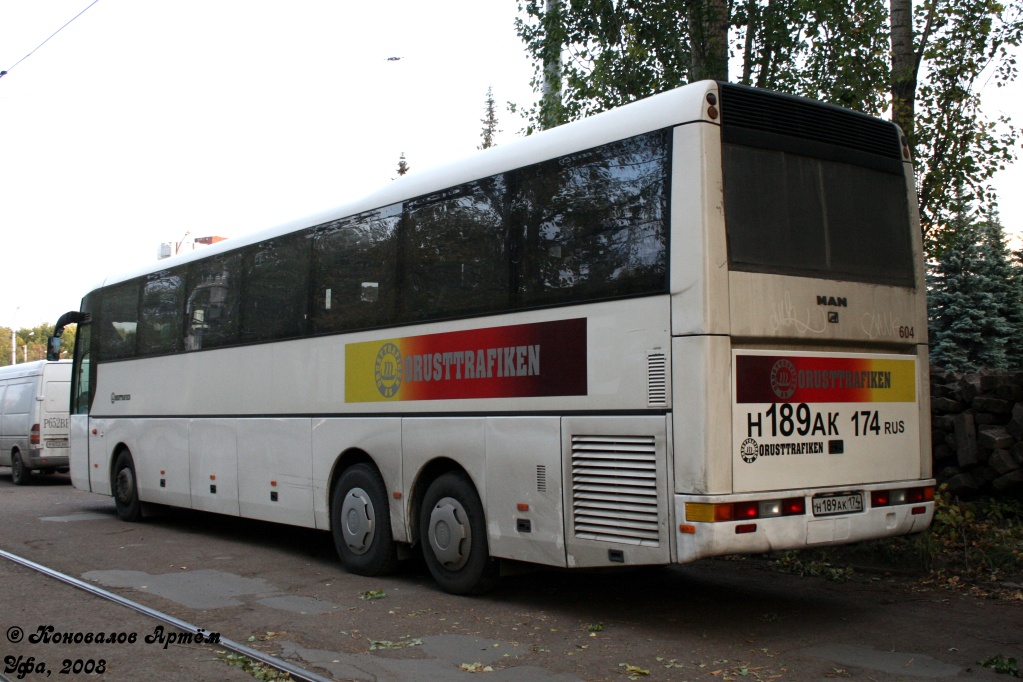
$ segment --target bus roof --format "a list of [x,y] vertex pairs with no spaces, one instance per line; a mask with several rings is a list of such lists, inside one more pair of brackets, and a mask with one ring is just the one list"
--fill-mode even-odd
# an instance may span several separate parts
[[222,241],[200,250],[151,263],[139,268],[108,277],[92,289],[98,288],[247,246],[264,240],[421,196],[443,189],[596,147],[644,133],[698,120],[712,121],[706,114],[705,97],[707,92],[716,91],[718,84],[713,81],[700,81],[573,122],[470,155],[460,160],[399,178],[379,190],[357,200],[273,227]]

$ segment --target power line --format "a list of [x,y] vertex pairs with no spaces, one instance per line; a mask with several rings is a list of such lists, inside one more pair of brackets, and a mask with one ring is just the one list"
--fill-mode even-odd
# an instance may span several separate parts
[[0,79],[39,49],[44,45],[58,33],[78,18],[99,1],[100,0],[94,0],[89,5],[58,29],[35,48],[6,70],[0,72]]

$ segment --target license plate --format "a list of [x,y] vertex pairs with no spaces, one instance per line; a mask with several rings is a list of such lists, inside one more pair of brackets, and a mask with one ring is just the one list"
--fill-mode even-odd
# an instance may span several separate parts
[[64,439],[60,440],[46,440],[45,443],[47,447],[52,448],[68,448],[69,444],[68,440]]
[[812,500],[812,508],[814,516],[823,516],[863,512],[863,501],[862,494],[857,492],[814,496]]

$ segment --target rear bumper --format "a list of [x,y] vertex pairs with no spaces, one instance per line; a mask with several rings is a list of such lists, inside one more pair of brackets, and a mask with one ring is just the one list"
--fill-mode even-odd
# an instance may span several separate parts
[[[929,501],[878,507],[871,506],[871,491],[894,490],[935,485],[935,480],[929,479],[843,487],[787,490],[753,494],[718,496],[675,495],[674,510],[678,524],[675,530],[677,542],[677,562],[686,563],[703,558],[732,554],[753,554],[784,550],[843,544],[921,532],[928,528],[934,516],[934,501]],[[686,504],[756,501],[794,498],[805,497],[805,513],[800,515],[713,522],[689,521],[686,517]],[[818,517],[813,515],[811,500],[815,495],[859,491],[864,495],[864,509],[860,512]]]
[[25,453],[24,462],[26,468],[33,469],[51,470],[65,468],[69,468],[69,450],[66,448],[56,449],[41,448],[37,449],[30,449]]

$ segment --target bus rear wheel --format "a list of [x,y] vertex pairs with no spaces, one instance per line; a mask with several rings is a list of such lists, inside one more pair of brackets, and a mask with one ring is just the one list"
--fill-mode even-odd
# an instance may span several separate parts
[[26,467],[19,451],[15,451],[12,455],[12,461],[11,465],[12,475],[12,482],[16,485],[24,485],[28,483],[31,477],[31,471]]
[[438,477],[427,489],[421,510],[419,526],[424,557],[431,573],[442,589],[453,594],[480,594],[492,588],[498,577],[498,562],[490,558],[484,511],[478,495],[470,479],[462,472],[449,472]]
[[115,462],[112,479],[115,507],[119,518],[125,521],[133,522],[141,519],[141,504],[138,495],[136,472],[130,451],[125,449],[120,452]]
[[346,570],[354,574],[371,576],[384,575],[393,571],[397,564],[397,547],[392,537],[389,508],[384,483],[379,473],[370,465],[361,463],[348,468],[341,476],[333,488],[331,510],[331,528],[336,549]]

